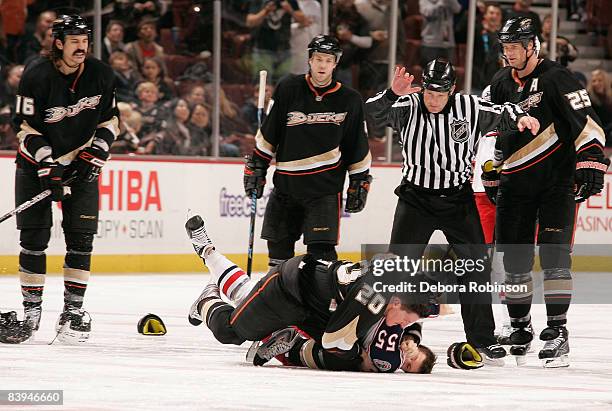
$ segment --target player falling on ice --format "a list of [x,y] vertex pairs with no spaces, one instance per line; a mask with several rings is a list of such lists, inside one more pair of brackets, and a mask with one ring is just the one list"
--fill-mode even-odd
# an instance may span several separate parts
[[509,19],[499,33],[504,58],[508,65],[496,74],[491,83],[491,99],[493,103],[511,102],[519,104],[529,115],[538,119],[541,125],[539,134],[535,136],[527,133],[498,136],[493,164],[498,168],[484,172],[483,179],[490,182],[498,182],[496,226],[497,243],[503,247],[506,284],[525,286],[526,292],[507,293],[506,298],[513,331],[510,337],[512,344],[511,353],[517,356],[517,363],[522,363],[533,338],[530,312],[533,292],[532,275],[536,221],[538,225],[537,239],[544,276],[544,296],[547,314],[547,327],[540,332],[540,339],[545,343],[539,354],[546,368],[568,366],[569,341],[566,324],[572,293],[571,250],[576,204],[602,191],[605,173],[611,161],[604,156],[605,136],[587,92],[566,68],[555,62],[538,57],[539,43],[533,23],[528,17]]
[[[282,329],[271,340],[277,344],[264,344],[258,352],[257,363],[264,363],[277,355],[286,353],[296,344],[300,344],[299,352],[292,360],[293,364],[328,370],[360,370],[362,359],[362,341],[366,341],[370,334],[385,327],[394,333],[437,311],[437,307],[427,303],[417,303],[423,300],[419,296],[409,295],[386,297],[377,292],[365,281],[369,272],[359,264],[343,261],[330,262],[318,260],[309,254],[292,258],[282,263],[257,282],[251,280],[243,271],[214,248],[200,216],[194,216],[187,221],[186,228],[195,250],[211,271],[211,281],[191,307],[188,318],[191,324],[199,325],[204,321],[220,343],[241,345],[244,341],[259,341]],[[421,370],[427,359],[431,364],[426,366],[431,370],[435,357],[423,349],[424,354],[415,360],[414,370]],[[304,340],[294,329],[285,329],[294,325],[313,338]],[[396,341],[382,341],[394,348],[402,341],[399,334]],[[230,300],[237,303],[235,307],[221,300],[221,292]]]

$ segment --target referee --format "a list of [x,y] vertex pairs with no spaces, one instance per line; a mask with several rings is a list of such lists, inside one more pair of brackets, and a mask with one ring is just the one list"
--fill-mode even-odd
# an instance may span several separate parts
[[[381,125],[390,126],[399,133],[404,160],[402,184],[394,191],[399,198],[395,213],[390,243],[406,257],[420,260],[433,232],[441,229],[459,258],[488,261],[482,230],[470,183],[472,164],[478,137],[492,130],[529,129],[535,135],[540,127],[537,120],[528,116],[515,104],[495,105],[476,96],[455,93],[456,76],[453,66],[447,61],[437,59],[428,63],[423,73],[423,89],[411,86],[414,79],[404,68],[396,68],[391,88],[381,92],[367,101],[365,110]],[[467,340],[494,363],[506,355],[505,349],[496,343],[490,295],[485,293],[478,294],[460,293],[462,317]],[[471,270],[456,278],[459,285],[471,282],[485,283],[490,281],[490,267],[482,271]]]

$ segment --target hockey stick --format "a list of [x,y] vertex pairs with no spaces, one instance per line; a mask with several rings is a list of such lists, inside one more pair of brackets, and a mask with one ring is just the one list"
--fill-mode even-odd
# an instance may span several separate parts
[[[52,192],[50,189],[46,189],[29,200],[23,203],[11,211],[3,215],[0,219],[0,223],[1,223],[18,214],[38,203],[50,196]],[[76,176],[72,176],[63,182],[64,186],[64,194],[69,196],[70,192],[70,187],[67,185],[71,183],[76,179]]]
[[[251,277],[252,270],[253,256],[254,240],[255,222],[257,206],[257,190],[255,189],[251,195],[251,210],[249,230],[248,258],[247,267],[247,276]],[[257,113],[258,127],[258,131],[261,127],[264,107],[265,95],[265,90],[267,74],[267,70],[261,70],[259,73],[259,84],[258,107]]]

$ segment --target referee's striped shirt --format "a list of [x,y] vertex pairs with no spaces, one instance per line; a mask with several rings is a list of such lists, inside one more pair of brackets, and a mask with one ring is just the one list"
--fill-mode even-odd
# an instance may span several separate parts
[[525,114],[517,105],[510,103],[496,105],[473,95],[464,95],[457,93],[451,96],[448,105],[438,114],[429,113],[423,102],[421,92],[399,97],[388,88],[366,101],[366,110],[374,119],[379,124],[391,127],[399,132],[403,156],[403,173],[406,180],[417,186],[428,189],[446,189],[463,185],[470,179],[472,172],[472,160],[475,154],[478,137],[494,129],[506,130],[515,129],[518,118]]

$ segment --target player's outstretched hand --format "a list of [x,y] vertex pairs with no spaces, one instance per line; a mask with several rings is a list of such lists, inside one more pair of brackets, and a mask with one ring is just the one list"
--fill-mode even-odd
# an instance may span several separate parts
[[518,129],[522,132],[526,129],[529,129],[533,135],[536,135],[539,130],[540,126],[539,121],[534,117],[528,116],[524,116],[519,119],[519,120],[517,124]]
[[419,87],[412,87],[412,83],[414,80],[414,76],[407,72],[405,67],[396,67],[394,73],[394,78],[392,82],[391,90],[396,94],[400,96],[407,95],[413,93],[418,92],[422,89]]

